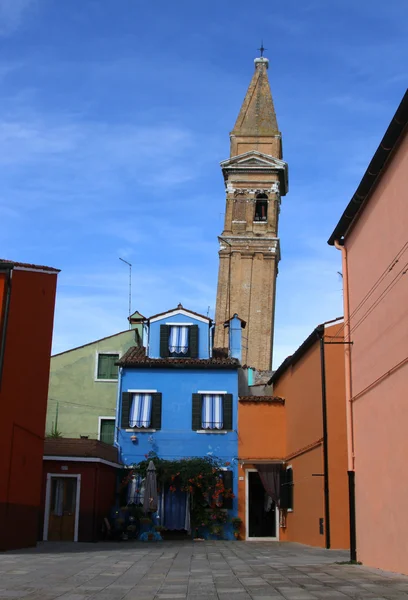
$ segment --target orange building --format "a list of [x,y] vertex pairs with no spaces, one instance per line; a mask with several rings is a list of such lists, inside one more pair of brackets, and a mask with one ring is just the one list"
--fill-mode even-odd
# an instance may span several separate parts
[[[408,204],[407,200],[408,178],[408,94],[407,90],[389,125],[359,185],[329,239],[329,243],[341,250],[343,257],[345,336],[353,345],[345,345],[346,387],[346,407],[348,418],[348,434],[351,516],[355,505],[355,534],[351,549],[351,556],[372,567],[408,574],[408,520],[407,516],[408,494],[407,461],[408,447],[408,404],[407,400],[408,380],[408,312],[407,308],[408,288]],[[355,504],[353,490],[355,482]]]
[[[239,398],[239,459],[242,474],[239,478],[239,514],[243,521],[246,539],[279,539],[324,547],[349,548],[346,430],[343,343],[343,323],[339,320],[318,326],[293,355],[287,358],[273,375],[269,382],[273,387],[273,396],[248,396]],[[268,484],[272,486],[267,494]],[[273,503],[268,499],[272,494]]]
[[42,476],[43,449],[55,296],[58,270],[52,268],[0,260],[0,400],[1,408],[0,431],[0,550],[5,550],[35,545],[37,538]]

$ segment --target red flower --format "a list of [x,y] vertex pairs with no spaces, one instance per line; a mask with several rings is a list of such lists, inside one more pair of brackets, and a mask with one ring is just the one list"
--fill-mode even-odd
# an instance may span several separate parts
[[226,463],[225,461],[225,466],[230,466],[231,463],[228,461]]

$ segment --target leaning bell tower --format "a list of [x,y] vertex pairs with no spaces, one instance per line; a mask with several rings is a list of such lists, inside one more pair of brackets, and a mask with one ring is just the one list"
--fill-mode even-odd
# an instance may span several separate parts
[[269,60],[262,56],[255,59],[255,70],[233,130],[230,135],[230,158],[221,163],[226,192],[226,204],[224,229],[219,238],[219,269],[216,308],[215,347],[228,347],[227,332],[223,324],[236,313],[247,323],[243,332],[242,363],[260,370],[270,370],[272,362],[276,281],[280,256],[278,232],[278,221],[281,199],[287,192],[288,186],[287,164],[282,160],[282,138],[278,126],[268,78]]

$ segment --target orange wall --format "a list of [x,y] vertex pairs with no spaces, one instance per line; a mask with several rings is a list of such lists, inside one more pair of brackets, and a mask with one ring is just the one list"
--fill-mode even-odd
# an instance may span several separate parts
[[[349,548],[347,458],[345,403],[344,356],[343,345],[325,345],[326,392],[327,410],[330,512],[331,548]],[[285,398],[285,405],[287,429],[287,443],[285,456],[289,457],[323,438],[322,394],[320,345],[317,339],[315,343],[304,353],[294,365],[289,367],[274,385],[274,394]],[[323,445],[287,460],[287,464],[292,464],[294,481],[294,511],[288,514],[286,531],[281,530],[281,538],[319,546],[325,546],[325,536],[319,533],[319,518],[325,516],[324,507],[324,477],[312,477],[312,473],[323,474]],[[343,325],[336,324],[325,327],[325,340],[342,341],[337,336],[343,333]]]
[[[408,134],[387,165],[383,175],[352,231],[345,237],[345,246],[348,254],[350,311],[352,315],[371,288],[379,283],[374,292],[351,319],[352,355],[352,384],[354,421],[357,547],[358,558],[366,565],[408,574],[408,520],[407,515],[408,493],[407,463],[408,449],[408,364],[407,360],[408,336],[408,275],[393,279],[407,267],[408,247],[390,271],[389,266],[406,243],[408,227]],[[381,301],[374,307],[375,300]],[[386,276],[380,281],[383,272]]]
[[239,426],[238,430],[239,450],[239,458],[283,458],[285,454],[286,442],[286,434],[285,411],[284,405],[264,402],[239,402]]
[[286,529],[281,529],[280,539],[286,541],[292,541],[325,548],[325,535],[319,534],[319,519],[324,517],[324,495],[323,488],[324,484],[323,477],[313,477],[312,474],[323,474],[323,453],[322,444],[315,448],[293,459],[288,460],[287,465],[292,465],[294,477],[294,497],[293,512],[288,511]]
[[[285,403],[287,415],[287,442],[286,455],[297,451],[322,437],[322,410],[321,387],[320,352],[319,345],[317,341],[301,358],[293,367],[288,367],[287,376],[291,379],[285,398]],[[274,394],[281,396],[280,380],[274,387]]]
[[[239,402],[238,423],[238,456],[242,459],[252,458],[257,459],[269,459],[273,458],[284,459],[286,444],[286,432],[285,409],[284,405],[264,402]],[[245,485],[245,469],[254,467],[246,464],[245,468],[238,468],[238,516],[243,520],[241,534],[245,539],[246,531],[245,527],[246,509],[245,496],[246,492]]]
[[[349,548],[349,516],[347,462],[347,440],[345,394],[344,346],[339,344],[330,345],[325,343],[327,410],[328,437],[329,481],[330,507],[331,542],[331,548]],[[332,340],[339,341],[344,339],[343,324],[325,328],[325,342]]]
[[13,270],[4,361],[0,392],[0,402],[2,413],[0,421],[0,550],[36,544],[38,511],[40,503],[42,460],[53,320],[57,274]]

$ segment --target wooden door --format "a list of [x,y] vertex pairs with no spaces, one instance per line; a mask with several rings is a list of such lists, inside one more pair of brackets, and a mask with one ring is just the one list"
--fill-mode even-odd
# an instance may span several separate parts
[[51,489],[50,508],[48,532],[48,541],[74,541],[75,529],[76,500],[77,486],[77,479],[73,477],[51,477]]

